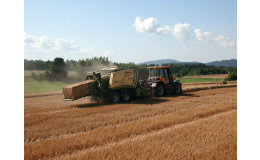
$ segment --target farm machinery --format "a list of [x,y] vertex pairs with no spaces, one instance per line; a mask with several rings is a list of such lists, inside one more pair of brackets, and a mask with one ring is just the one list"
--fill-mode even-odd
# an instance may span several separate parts
[[89,96],[93,100],[106,100],[111,103],[117,103],[121,101],[126,102],[130,101],[131,98],[138,98],[145,99],[146,93],[151,93],[155,97],[161,97],[167,94],[177,94],[177,95],[182,93],[182,84],[177,80],[175,76],[172,76],[170,71],[169,66],[156,66],[152,67],[148,67],[149,73],[149,78],[146,80],[138,80],[138,71],[133,69],[129,69],[121,70],[116,67],[112,68],[105,68],[100,71],[96,72],[87,72],[85,79],[79,83],[69,85],[63,88],[64,100],[67,101],[72,101],[84,97]]
[[179,82],[179,80],[176,80],[176,77],[171,75],[173,74],[171,72],[169,66],[155,66],[151,67],[148,67],[149,73],[149,77],[146,81],[142,80],[139,81],[142,87],[145,90],[149,92],[154,96],[157,97],[161,97],[165,95],[166,94],[174,94],[178,95],[182,93],[182,83]]
[[69,101],[75,100],[82,97],[91,96],[91,99],[96,100],[106,100],[111,103],[117,103],[121,101],[128,102],[132,98],[145,98],[145,93],[138,81],[138,71],[133,69],[120,70],[116,68],[105,68],[98,72],[88,72],[85,78],[85,81],[75,84],[70,85],[63,88],[63,93],[65,97],[64,100]]

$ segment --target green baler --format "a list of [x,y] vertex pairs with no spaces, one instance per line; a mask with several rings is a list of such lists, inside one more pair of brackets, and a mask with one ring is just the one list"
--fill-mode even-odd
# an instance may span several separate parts
[[[138,75],[138,71],[136,70],[131,69],[123,70],[118,70],[112,69],[110,73],[102,75],[98,72],[93,72],[92,74],[88,73],[85,79],[87,80],[84,84],[80,86],[75,84],[73,87],[69,86],[63,88],[63,92],[65,97],[64,100],[68,100],[70,101],[75,100],[82,97],[90,96],[93,98],[91,99],[100,100],[104,100],[104,99],[111,103],[117,103],[121,101],[126,102],[127,102],[132,98],[145,98],[145,93],[140,84],[139,85]],[[72,95],[77,95],[76,97],[70,96]],[[67,87],[67,91],[66,93],[66,89]],[[81,92],[83,93],[78,93]]]

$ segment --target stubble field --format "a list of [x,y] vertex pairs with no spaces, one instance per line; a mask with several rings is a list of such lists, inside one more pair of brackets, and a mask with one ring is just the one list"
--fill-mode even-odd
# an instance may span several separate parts
[[211,75],[205,75],[191,76],[185,76],[181,78],[213,78],[220,79],[224,79],[229,76],[227,75],[229,74],[215,74]]
[[[47,96],[24,98],[24,158],[27,159],[237,159],[237,86],[224,88],[204,87],[208,89],[200,90],[193,90],[190,85],[183,86],[185,91],[183,95],[177,96],[171,95],[159,98],[148,98],[145,100],[133,100],[128,103],[113,104],[89,102],[87,98],[83,98],[72,102],[67,102],[63,101],[63,95],[51,95]],[[197,88],[201,87],[215,84],[198,84]],[[191,86],[196,89],[196,85]]]

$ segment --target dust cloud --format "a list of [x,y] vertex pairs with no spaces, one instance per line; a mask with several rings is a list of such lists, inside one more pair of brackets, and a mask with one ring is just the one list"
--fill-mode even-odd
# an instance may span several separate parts
[[116,65],[110,62],[108,63],[110,64],[105,65],[99,62],[95,62],[91,65],[93,66],[84,67],[85,71],[87,72],[91,72],[100,71],[102,69],[107,68],[118,67]]

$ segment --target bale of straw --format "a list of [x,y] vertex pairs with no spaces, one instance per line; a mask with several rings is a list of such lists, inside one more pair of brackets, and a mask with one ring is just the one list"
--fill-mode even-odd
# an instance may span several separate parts
[[67,86],[63,87],[63,93],[65,98],[68,99],[73,99],[73,100],[87,95],[88,93],[89,95],[89,83],[93,82],[95,80],[88,80],[86,81],[85,81],[77,83],[71,84]]
[[219,81],[218,80],[217,85],[220,85],[227,84],[227,81]]

